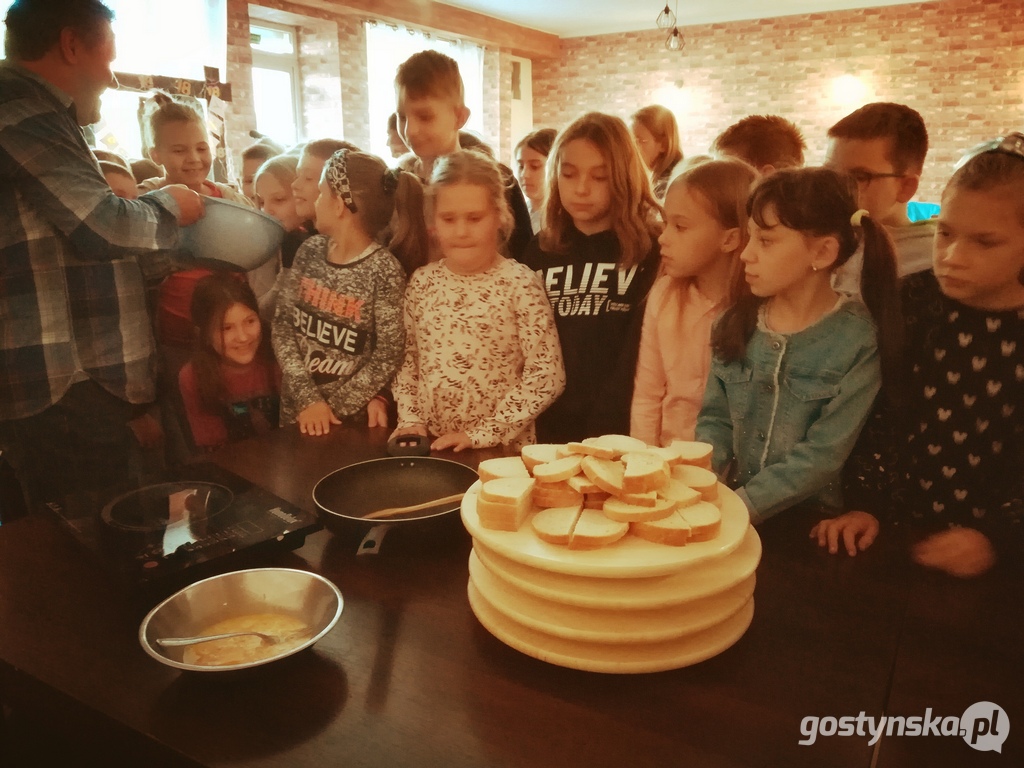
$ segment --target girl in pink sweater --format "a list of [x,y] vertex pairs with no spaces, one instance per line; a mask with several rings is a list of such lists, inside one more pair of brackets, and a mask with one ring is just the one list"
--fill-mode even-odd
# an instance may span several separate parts
[[732,303],[745,285],[739,257],[748,239],[745,203],[757,173],[739,160],[718,160],[699,163],[680,174],[669,187],[664,206],[666,225],[660,239],[663,272],[650,291],[644,317],[631,411],[631,435],[654,445],[666,445],[675,439],[692,440],[711,361],[710,338],[712,323]]

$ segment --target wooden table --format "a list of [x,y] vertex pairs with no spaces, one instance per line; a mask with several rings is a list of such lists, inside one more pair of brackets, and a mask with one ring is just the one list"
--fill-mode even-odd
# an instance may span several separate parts
[[[29,707],[98,750],[114,750],[107,765],[303,766],[494,768],[506,766],[702,766],[860,766],[1022,765],[1024,718],[1019,576],[995,574],[971,583],[922,572],[906,563],[898,537],[886,537],[857,558],[830,557],[808,541],[808,517],[789,512],[759,528],[764,545],[751,628],[731,650],[693,667],[652,675],[608,676],[553,667],[505,647],[478,624],[466,601],[468,536],[460,532],[445,548],[427,549],[400,540],[374,557],[354,556],[356,541],[322,531],[311,536],[300,550],[268,557],[262,564],[307,568],[331,578],[345,595],[345,610],[337,628],[311,650],[274,665],[232,677],[181,674],[148,658],[136,642],[137,626],[148,607],[113,589],[105,575],[56,523],[33,517],[0,527],[0,698],[17,707]],[[345,429],[315,439],[288,429],[226,448],[216,461],[306,509],[314,481],[339,466],[384,454],[383,432]],[[800,746],[802,720],[809,716],[878,716],[884,713],[959,715],[969,703],[987,699],[1002,705],[1015,725],[1001,755],[976,752],[958,737],[884,737],[876,748],[864,737],[819,737],[812,746]],[[472,465],[480,455],[454,456]]]

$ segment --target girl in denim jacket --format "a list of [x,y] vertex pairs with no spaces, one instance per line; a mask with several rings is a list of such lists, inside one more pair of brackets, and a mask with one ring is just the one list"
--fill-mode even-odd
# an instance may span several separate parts
[[[882,385],[883,374],[893,370],[900,354],[902,332],[893,248],[885,229],[858,208],[850,182],[829,169],[807,168],[780,171],[760,181],[748,200],[750,240],[741,257],[750,292],[725,313],[712,331],[713,362],[696,431],[698,440],[714,444],[713,467],[739,492],[755,524],[806,499],[834,508],[841,504],[839,475]],[[832,272],[847,261],[862,243],[864,255],[860,297],[836,292],[831,283]]]

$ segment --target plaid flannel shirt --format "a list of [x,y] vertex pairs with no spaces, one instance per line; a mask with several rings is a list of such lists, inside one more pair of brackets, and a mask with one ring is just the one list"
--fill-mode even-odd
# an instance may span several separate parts
[[0,63],[0,421],[36,415],[58,401],[74,382],[91,378],[113,394],[133,404],[154,400],[155,351],[138,254],[147,259],[178,245],[177,204],[167,192],[154,192],[132,202],[113,195],[81,133],[70,97],[45,80],[9,61]]

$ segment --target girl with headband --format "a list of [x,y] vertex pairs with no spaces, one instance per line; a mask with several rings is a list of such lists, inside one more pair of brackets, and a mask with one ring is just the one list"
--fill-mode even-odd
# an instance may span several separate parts
[[[834,510],[840,506],[839,476],[884,380],[887,394],[895,398],[902,326],[892,244],[883,226],[857,207],[850,183],[830,169],[808,168],[779,171],[761,180],[747,201],[750,239],[740,257],[750,292],[724,313],[712,331],[713,362],[696,428],[697,439],[714,445],[713,466],[739,492],[755,524],[805,500]],[[865,254],[859,296],[834,291],[831,274],[852,256],[860,244]]]
[[273,346],[282,369],[281,424],[297,423],[302,434],[327,435],[332,425],[361,422],[386,427],[386,408],[382,394],[403,360],[402,300],[407,270],[412,271],[426,252],[426,230],[422,215],[423,193],[419,180],[410,174],[390,169],[378,157],[342,148],[332,155],[324,167],[314,208],[317,234],[303,243],[282,286],[273,322]]

